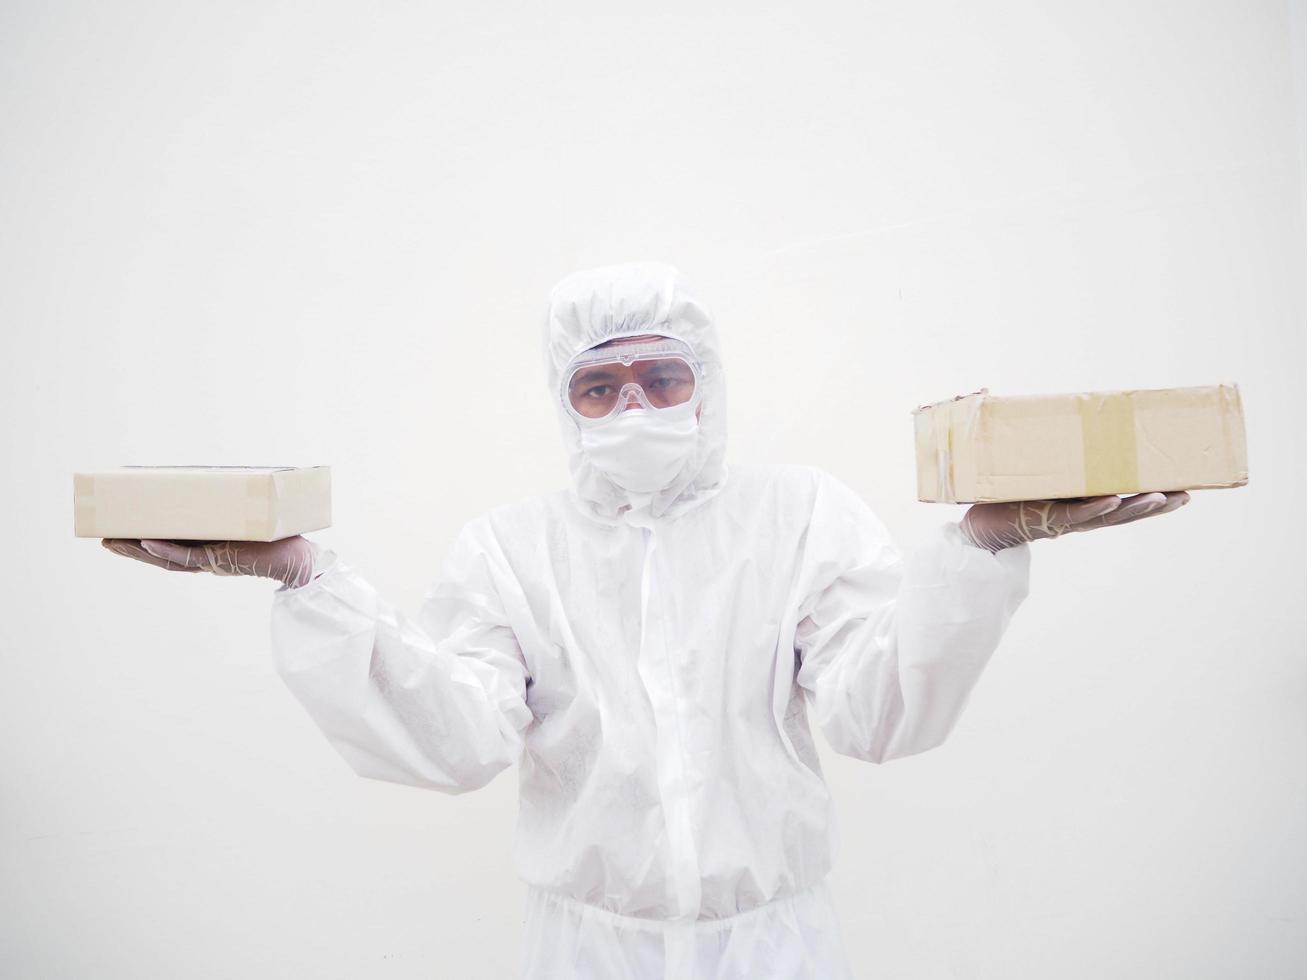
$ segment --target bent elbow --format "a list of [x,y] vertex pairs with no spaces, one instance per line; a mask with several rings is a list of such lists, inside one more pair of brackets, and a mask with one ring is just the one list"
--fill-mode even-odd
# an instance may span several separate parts
[[948,738],[948,731],[943,731],[915,738],[904,738],[900,732],[890,737],[858,741],[848,740],[838,743],[832,740],[832,747],[840,754],[878,765],[921,754],[941,746]]
[[942,746],[947,740],[947,732],[937,736],[915,742],[896,745],[888,748],[872,761],[880,763],[888,762],[919,755]]
[[449,795],[462,795],[485,787],[498,775],[511,765],[512,760],[505,755],[475,760],[460,760],[455,764],[432,764],[418,773],[421,786]]
[[372,769],[355,767],[356,774],[364,778],[438,792],[448,795],[462,795],[482,788],[487,785],[502,771],[503,767],[454,772],[438,769],[427,771],[380,772]]
[[357,775],[364,778],[440,792],[449,795],[461,795],[484,787],[509,766],[512,760],[505,756],[494,756],[481,759],[435,759],[424,756],[407,759],[382,759],[366,753],[345,753],[346,760]]

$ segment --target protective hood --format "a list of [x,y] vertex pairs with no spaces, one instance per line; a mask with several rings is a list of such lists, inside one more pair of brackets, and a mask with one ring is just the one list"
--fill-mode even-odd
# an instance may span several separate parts
[[[718,339],[712,317],[676,268],[661,263],[639,262],[582,270],[561,280],[551,291],[546,326],[545,353],[550,396],[558,418],[572,478],[572,495],[583,513],[603,523],[620,523],[628,510],[646,505],[654,518],[670,518],[690,510],[719,492],[726,480],[725,448],[726,440],[725,388]],[[702,364],[702,404],[699,442],[671,483],[651,496],[631,494],[593,466],[582,447],[579,428],[562,403],[560,387],[564,369],[578,353],[614,338],[654,333],[682,340],[692,348]]]

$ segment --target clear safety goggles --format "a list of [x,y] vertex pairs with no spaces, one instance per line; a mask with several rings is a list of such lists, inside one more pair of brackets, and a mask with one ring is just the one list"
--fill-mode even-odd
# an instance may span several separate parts
[[563,373],[561,397],[569,413],[581,424],[593,424],[615,418],[628,407],[659,411],[698,402],[701,395],[702,367],[687,344],[674,338],[655,341],[590,349],[575,357]]

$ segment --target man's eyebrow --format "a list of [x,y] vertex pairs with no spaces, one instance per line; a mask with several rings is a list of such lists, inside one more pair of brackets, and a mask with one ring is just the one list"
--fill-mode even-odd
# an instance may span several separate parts
[[589,381],[610,378],[614,377],[614,373],[611,369],[603,368],[593,368],[589,369],[584,369],[576,374],[571,381],[572,385],[589,382]]

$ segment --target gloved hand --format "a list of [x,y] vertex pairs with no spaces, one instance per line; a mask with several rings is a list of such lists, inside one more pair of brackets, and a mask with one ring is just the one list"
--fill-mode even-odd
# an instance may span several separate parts
[[102,545],[110,551],[172,571],[194,572],[207,571],[219,575],[241,575],[265,577],[277,580],[292,588],[306,584],[313,576],[314,544],[301,536],[297,535],[272,542],[227,541],[211,542],[180,542],[152,539],[102,539]]
[[1186,491],[1141,493],[1127,498],[1110,495],[1095,497],[973,504],[961,520],[962,531],[972,543],[993,552],[1038,539],[1058,537],[1062,534],[1124,524],[1173,511],[1187,503],[1190,498]]

